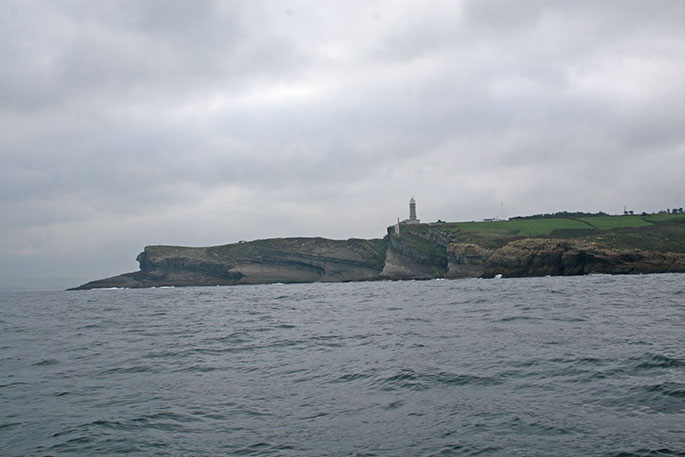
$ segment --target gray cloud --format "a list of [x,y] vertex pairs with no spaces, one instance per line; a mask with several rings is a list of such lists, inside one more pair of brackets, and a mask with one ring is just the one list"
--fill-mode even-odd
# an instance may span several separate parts
[[0,213],[0,287],[62,287],[135,268],[134,255],[146,244],[164,243],[202,245],[276,236],[381,237],[387,224],[406,213],[407,197],[416,194],[421,219],[471,220],[495,216],[502,201],[509,215],[568,210],[620,212],[625,204],[638,211],[684,205],[685,117],[681,104],[685,94],[685,5],[675,0],[654,5],[644,1],[577,1],[348,2],[154,1],[53,2],[21,0],[0,5]]

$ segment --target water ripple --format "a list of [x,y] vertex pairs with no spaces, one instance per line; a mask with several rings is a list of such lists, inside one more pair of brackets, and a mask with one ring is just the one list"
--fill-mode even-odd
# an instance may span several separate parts
[[345,284],[280,284],[261,286],[0,294],[3,330],[0,334],[0,456],[134,455],[375,456],[527,455],[684,456],[685,442],[680,424],[685,423],[685,358],[683,335],[685,313],[681,301],[685,275],[651,275],[647,276],[353,283]]

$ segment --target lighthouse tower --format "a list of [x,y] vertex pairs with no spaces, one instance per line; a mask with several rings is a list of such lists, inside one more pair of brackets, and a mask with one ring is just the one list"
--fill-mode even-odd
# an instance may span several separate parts
[[411,221],[415,221],[417,220],[416,213],[416,203],[413,197],[412,197],[409,202],[409,215],[410,213],[409,220]]
[[413,197],[412,197],[409,202],[409,219],[404,221],[407,224],[420,224],[420,221],[421,220],[417,219],[416,210],[416,203]]
[[407,225],[412,225],[421,223],[419,219],[417,219],[416,207],[416,203],[413,197],[409,200],[409,214],[410,212],[409,218],[401,221],[398,219],[397,224],[395,224],[395,234],[400,235],[400,226]]

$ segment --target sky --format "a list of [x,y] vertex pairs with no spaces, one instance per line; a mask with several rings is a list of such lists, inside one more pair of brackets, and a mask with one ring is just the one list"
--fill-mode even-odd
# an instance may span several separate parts
[[685,4],[680,0],[536,1],[532,0],[330,1],[6,0],[0,3],[0,290],[68,288],[92,280],[137,270],[136,255],[148,244],[204,246],[275,237],[320,236],[337,239],[383,237],[387,226],[408,216],[408,199],[414,195],[421,221],[460,221],[561,211],[622,213],[625,208],[638,212],[685,206]]

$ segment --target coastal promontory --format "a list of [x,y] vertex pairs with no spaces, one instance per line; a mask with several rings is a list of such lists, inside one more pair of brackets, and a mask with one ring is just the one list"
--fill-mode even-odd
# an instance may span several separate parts
[[139,271],[90,282],[75,288],[84,289],[121,287],[196,286],[312,282],[323,282],[480,277],[521,277],[525,276],[685,272],[685,214],[654,214],[611,216],[603,214],[558,213],[496,221],[448,223],[419,223],[388,227],[384,238],[336,240],[321,238],[274,238],[207,247],[148,246],[138,255]]

